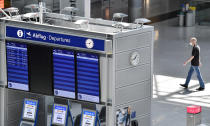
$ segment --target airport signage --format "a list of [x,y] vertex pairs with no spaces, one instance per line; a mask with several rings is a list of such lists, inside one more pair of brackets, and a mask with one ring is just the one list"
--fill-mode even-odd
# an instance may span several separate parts
[[26,40],[31,40],[31,41],[47,43],[62,45],[74,47],[84,48],[94,50],[101,51],[105,51],[105,40],[96,39],[92,38],[88,38],[79,36],[68,35],[55,33],[42,31],[29,29],[14,27],[10,26],[6,26],[6,37]]

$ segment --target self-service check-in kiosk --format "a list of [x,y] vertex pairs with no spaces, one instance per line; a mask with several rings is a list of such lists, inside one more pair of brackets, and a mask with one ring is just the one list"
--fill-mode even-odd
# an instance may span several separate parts
[[23,109],[21,119],[20,126],[36,126],[37,117],[38,109],[38,102],[37,100],[25,99],[23,105]]
[[69,107],[66,105],[62,105],[54,104],[53,109],[53,111],[51,123],[52,123],[51,126],[67,126],[68,124],[68,117]]
[[100,119],[98,113],[99,115],[98,111],[94,110],[83,109],[82,112],[82,116],[80,124],[82,126],[101,126]]
[[[40,4],[40,12],[37,12],[37,20],[26,20],[27,15],[19,15],[18,18],[13,16],[7,16],[0,19],[0,95],[0,126],[15,126],[21,123],[20,119],[22,112],[22,102],[26,99],[35,99],[39,101],[39,110],[36,114],[37,118],[37,126],[63,125],[86,126],[98,125],[107,126],[121,126],[135,124],[141,126],[151,126],[151,102],[153,51],[153,26],[144,26],[137,24],[102,20],[61,14],[51,13],[44,11]],[[69,123],[68,116],[68,111],[71,112],[73,121]],[[25,125],[30,125],[34,122],[29,121],[29,124],[25,123]]]

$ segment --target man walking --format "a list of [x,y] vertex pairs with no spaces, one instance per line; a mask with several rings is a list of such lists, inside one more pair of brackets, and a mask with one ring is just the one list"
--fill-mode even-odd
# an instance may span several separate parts
[[206,88],[205,87],[204,82],[201,75],[200,71],[199,66],[201,66],[200,57],[200,48],[198,44],[197,46],[197,39],[194,37],[190,39],[190,45],[194,46],[193,47],[192,51],[192,55],[185,63],[184,61],[184,66],[185,66],[190,62],[191,62],[191,66],[187,76],[185,84],[179,84],[183,87],[188,88],[189,83],[191,79],[193,72],[195,71],[197,75],[198,81],[199,79],[200,87],[197,89],[195,90],[202,91]]

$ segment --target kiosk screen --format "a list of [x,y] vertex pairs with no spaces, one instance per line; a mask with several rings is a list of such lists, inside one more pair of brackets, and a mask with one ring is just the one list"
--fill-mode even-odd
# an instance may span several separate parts
[[36,114],[37,110],[37,103],[38,105],[37,101],[33,100],[25,100],[24,103],[23,115],[23,119],[26,119],[35,121],[36,116],[37,112]]
[[81,126],[95,126],[96,120],[96,112],[95,111],[83,110],[82,121],[82,122]]
[[62,125],[62,126],[66,124],[67,117],[68,107],[66,106],[54,104],[53,112],[52,123],[53,124]]

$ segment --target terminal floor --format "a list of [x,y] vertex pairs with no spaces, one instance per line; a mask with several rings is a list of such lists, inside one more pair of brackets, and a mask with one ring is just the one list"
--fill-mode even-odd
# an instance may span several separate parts
[[[154,54],[154,78],[153,89],[152,112],[152,120],[153,126],[186,126],[186,106],[191,105],[198,105],[202,106],[203,110],[202,115],[202,123],[206,124],[210,126],[210,48],[210,26],[201,26],[197,25],[193,27],[177,27],[178,22],[177,18],[169,20],[153,24],[151,25],[155,26],[155,31]],[[189,90],[186,90],[179,86],[180,83],[184,83],[190,64],[185,67],[183,65],[184,61],[190,56],[191,52],[191,47],[187,45],[191,36],[194,36],[198,38],[198,42],[201,48],[201,60],[203,65],[201,68],[202,75],[206,85],[205,91],[197,92],[195,89],[199,87],[199,83],[196,78],[195,73],[190,84]]]

